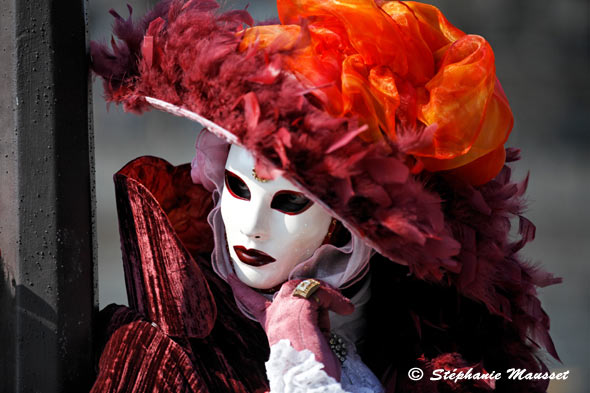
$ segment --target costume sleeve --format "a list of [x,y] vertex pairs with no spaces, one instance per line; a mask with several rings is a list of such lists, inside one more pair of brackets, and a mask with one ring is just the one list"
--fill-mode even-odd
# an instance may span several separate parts
[[271,346],[270,357],[266,364],[267,375],[270,383],[271,393],[276,393],[280,392],[289,393],[319,392],[332,393],[381,393],[383,389],[374,374],[363,364],[358,355],[354,352],[349,353],[342,365],[341,383],[329,376],[323,369],[324,365],[315,360],[315,356],[310,350],[297,351],[290,344],[289,340],[284,339]]
[[[202,230],[201,222],[208,213],[210,202],[203,199],[201,194],[206,192],[200,186],[192,184],[189,165],[175,167],[163,160],[153,157],[141,157],[128,164],[114,176],[124,270],[129,304],[131,308],[159,326],[163,333],[171,337],[203,338],[209,335],[215,323],[217,312],[215,301],[204,273],[189,250],[199,252],[207,248],[198,249],[193,245],[201,239],[206,244],[212,235],[210,230]],[[193,246],[187,247],[183,240],[191,237]]]
[[184,348],[165,334],[154,324],[144,320],[138,313],[124,306],[111,305],[100,313],[98,329],[104,329],[105,336],[98,338],[99,342],[107,340],[99,360],[97,377],[90,393],[135,393],[159,391],[164,392],[178,392],[187,393],[200,392],[204,388],[202,379],[198,378],[191,361]]

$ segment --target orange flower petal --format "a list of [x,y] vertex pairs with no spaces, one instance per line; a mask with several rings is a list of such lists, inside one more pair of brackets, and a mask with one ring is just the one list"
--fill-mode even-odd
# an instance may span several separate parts
[[437,8],[431,5],[412,1],[406,1],[402,3],[412,10],[419,23],[421,34],[426,43],[428,44],[433,53],[462,37],[466,34],[451,24]]
[[379,122],[383,130],[393,139],[395,138],[396,111],[400,104],[400,98],[393,73],[388,67],[382,66],[371,69],[369,76],[369,82],[373,95],[375,98],[376,112],[379,118]]
[[[433,172],[457,168],[470,163],[498,149],[504,150],[503,146],[508,138],[513,126],[513,116],[507,100],[498,81],[496,79],[495,90],[486,110],[482,126],[478,137],[468,152],[451,159],[442,159],[428,158],[424,157],[421,159],[426,169]],[[497,169],[497,172],[491,175],[481,175],[485,177],[493,178],[500,170],[504,161],[503,157],[500,165],[498,162],[494,165],[486,164],[488,168],[493,167]],[[475,178],[473,174],[469,178]],[[495,155],[496,159],[501,156]],[[471,171],[475,170],[473,165]]]
[[468,152],[480,133],[487,105],[494,91],[495,75],[494,56],[490,46],[482,37],[469,35],[461,38],[452,45],[444,56],[440,69],[431,81],[425,85],[430,94],[429,102],[420,109],[419,116],[420,120],[427,125],[437,124],[438,129],[434,136],[432,148],[427,151],[411,152],[416,155],[436,158],[449,159]]
[[484,184],[491,180],[499,173],[503,166],[505,161],[505,148],[501,145],[494,150],[479,158],[455,169],[448,171],[451,175],[462,179],[472,185],[476,186]]

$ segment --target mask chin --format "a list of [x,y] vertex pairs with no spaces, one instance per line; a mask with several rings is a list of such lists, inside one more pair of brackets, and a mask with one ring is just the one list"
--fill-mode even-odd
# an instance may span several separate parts
[[282,269],[277,269],[273,266],[266,270],[263,268],[251,268],[248,266],[243,264],[239,261],[232,260],[232,264],[237,277],[244,283],[249,286],[261,290],[271,290],[277,288],[288,279],[290,271],[288,272]]

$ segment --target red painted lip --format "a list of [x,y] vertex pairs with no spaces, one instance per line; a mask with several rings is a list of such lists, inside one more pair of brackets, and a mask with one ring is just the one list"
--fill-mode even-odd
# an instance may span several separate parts
[[276,259],[261,251],[254,249],[247,249],[242,246],[234,246],[234,249],[239,259],[244,263],[251,266],[257,267],[266,265],[276,261]]

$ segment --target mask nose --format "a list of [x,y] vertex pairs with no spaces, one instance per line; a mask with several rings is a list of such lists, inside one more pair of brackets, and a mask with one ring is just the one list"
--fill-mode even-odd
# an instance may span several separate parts
[[259,202],[251,204],[241,217],[240,230],[241,233],[251,239],[260,241],[267,240],[269,233],[270,208],[265,206],[263,201],[259,201]]

